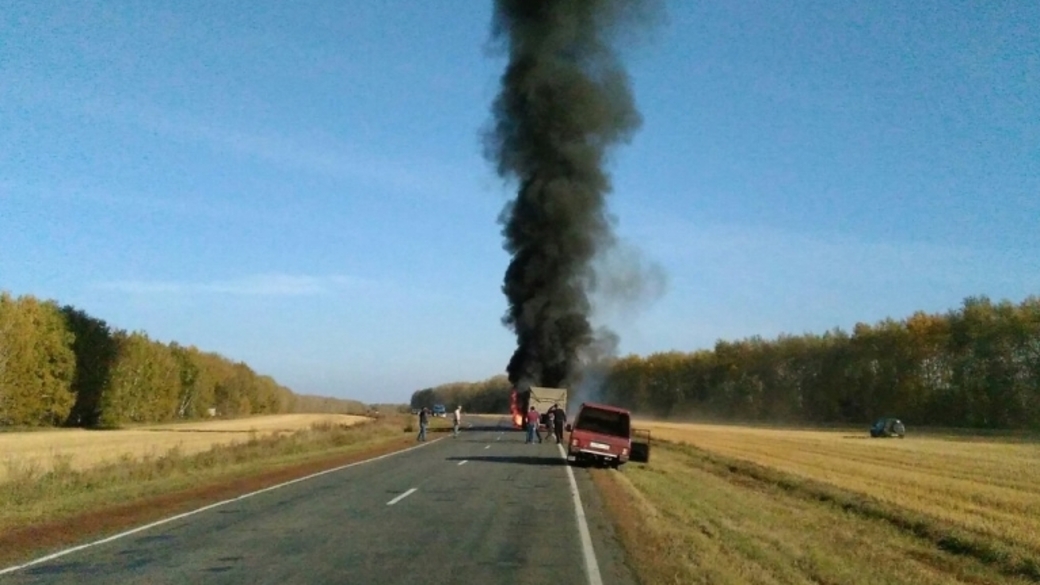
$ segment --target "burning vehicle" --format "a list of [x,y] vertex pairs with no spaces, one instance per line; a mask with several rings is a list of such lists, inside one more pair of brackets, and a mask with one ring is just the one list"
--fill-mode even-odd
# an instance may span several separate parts
[[[594,292],[606,292],[604,267],[595,261],[616,250],[619,240],[614,231],[615,220],[607,207],[607,195],[614,190],[606,165],[615,146],[627,143],[643,121],[634,104],[630,81],[613,46],[619,27],[638,25],[644,14],[626,2],[602,2],[538,0],[498,0],[495,4],[493,38],[510,57],[491,109],[492,119],[484,136],[485,154],[499,176],[515,187],[515,194],[499,215],[505,249],[510,258],[501,287],[509,305],[501,322],[515,333],[517,346],[505,370],[513,387],[509,409],[514,427],[522,428],[525,415],[533,406],[543,418],[554,403],[566,408],[567,391],[561,387],[581,379],[581,374],[599,339],[611,337],[590,324]],[[630,413],[622,408],[586,403],[573,421],[570,450],[575,461],[598,461],[618,466],[629,460],[647,460],[649,453],[649,432],[630,429]],[[625,291],[626,300],[641,297],[644,271],[638,259],[626,259],[625,274],[639,275]]]
[[531,386],[525,390],[518,390],[514,388],[511,393],[510,408],[513,426],[518,429],[524,428],[524,420],[526,414],[533,405],[540,416],[540,426],[547,426],[547,412],[554,405],[558,404],[562,408],[566,410],[568,394],[568,389]]

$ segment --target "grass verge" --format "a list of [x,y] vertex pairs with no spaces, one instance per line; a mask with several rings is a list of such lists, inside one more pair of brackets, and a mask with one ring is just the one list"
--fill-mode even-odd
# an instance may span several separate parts
[[118,461],[126,457],[139,458],[148,455],[154,458],[166,454],[169,449],[176,446],[184,456],[209,450],[215,445],[239,442],[252,436],[260,436],[288,434],[322,423],[351,425],[370,420],[366,417],[330,414],[283,414],[233,419],[214,419],[172,422],[163,424],[133,425],[118,429],[76,429],[72,428],[52,429],[36,432],[0,433],[0,483],[7,481],[7,470],[36,467],[40,473],[49,470],[55,461],[65,468],[84,469]]
[[995,538],[856,492],[690,446],[658,442],[650,465],[628,465],[623,473],[604,471],[593,473],[593,479],[604,498],[622,540],[642,582],[650,584],[681,583],[936,583],[1027,583],[1040,581],[1036,552],[1025,543]]
[[352,426],[320,425],[288,435],[255,437],[243,443],[217,447],[202,453],[183,455],[175,448],[158,457],[128,458],[116,463],[84,470],[74,470],[58,462],[43,474],[30,469],[13,470],[8,481],[0,485],[0,562],[10,563],[41,550],[68,544],[87,537],[112,532],[172,514],[208,502],[229,497],[356,460],[414,445],[414,437],[401,432],[405,422],[401,417],[387,417]]

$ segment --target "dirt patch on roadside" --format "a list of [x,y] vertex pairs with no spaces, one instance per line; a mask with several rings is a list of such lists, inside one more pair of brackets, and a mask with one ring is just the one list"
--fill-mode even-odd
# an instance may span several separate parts
[[415,445],[414,438],[408,436],[353,452],[271,470],[222,482],[215,481],[189,489],[143,499],[126,504],[101,508],[71,517],[42,524],[16,529],[0,535],[0,567],[26,562],[34,556],[56,549],[73,546],[86,540],[112,534],[213,503],[328,469],[400,450]]

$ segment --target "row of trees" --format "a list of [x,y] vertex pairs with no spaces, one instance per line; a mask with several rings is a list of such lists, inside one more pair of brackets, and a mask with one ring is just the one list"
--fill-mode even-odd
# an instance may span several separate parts
[[[824,334],[784,335],[770,341],[757,337],[736,341],[718,341],[713,349],[693,352],[667,352],[645,356],[630,356],[605,362],[572,395],[609,402],[646,415],[728,421],[862,424],[881,416],[898,416],[919,425],[999,429],[1040,429],[1040,298],[1031,297],[1017,305],[1007,301],[995,303],[984,297],[967,298],[961,307],[943,314],[917,313],[901,321],[887,319],[873,325],[859,323],[849,333],[837,328]],[[453,383],[414,392],[411,407],[461,404],[467,411],[508,412],[509,382],[503,375],[478,383]]]
[[1031,297],[1017,305],[1008,302],[994,303],[982,297],[966,299],[961,308],[942,314],[918,313],[902,321],[886,320],[873,325],[857,324],[850,334],[838,329],[819,335],[783,336],[771,341],[756,337],[734,342],[718,341],[713,349],[691,353],[658,353],[647,357],[629,356],[609,364],[601,390],[603,399],[647,414],[736,420],[858,424],[880,416],[898,416],[921,425],[1002,429],[1040,429],[1040,298]]
[[360,401],[322,396],[295,394],[293,400],[293,412],[304,413],[321,413],[354,414],[359,415],[379,412],[370,405],[366,405]]
[[214,413],[224,417],[292,412],[364,412],[364,405],[353,401],[298,396],[268,376],[258,374],[245,364],[192,347],[159,343],[143,333],[112,329],[105,322],[75,308],[26,296],[16,298],[0,291],[0,425],[34,426],[63,425],[94,427],[111,427],[126,423],[160,422],[207,417]]
[[410,405],[413,410],[425,407],[430,408],[435,404],[443,404],[450,410],[461,405],[464,412],[488,413],[509,412],[509,394],[511,386],[506,375],[499,375],[477,383],[458,382],[445,384],[416,391],[411,398]]

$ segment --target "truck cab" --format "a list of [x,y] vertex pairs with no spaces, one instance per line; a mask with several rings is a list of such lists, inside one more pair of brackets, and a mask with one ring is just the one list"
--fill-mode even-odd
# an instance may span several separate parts
[[629,460],[632,452],[631,425],[631,416],[628,410],[604,404],[583,403],[572,425],[568,425],[570,436],[568,450],[568,459],[578,463],[596,463],[617,468]]

